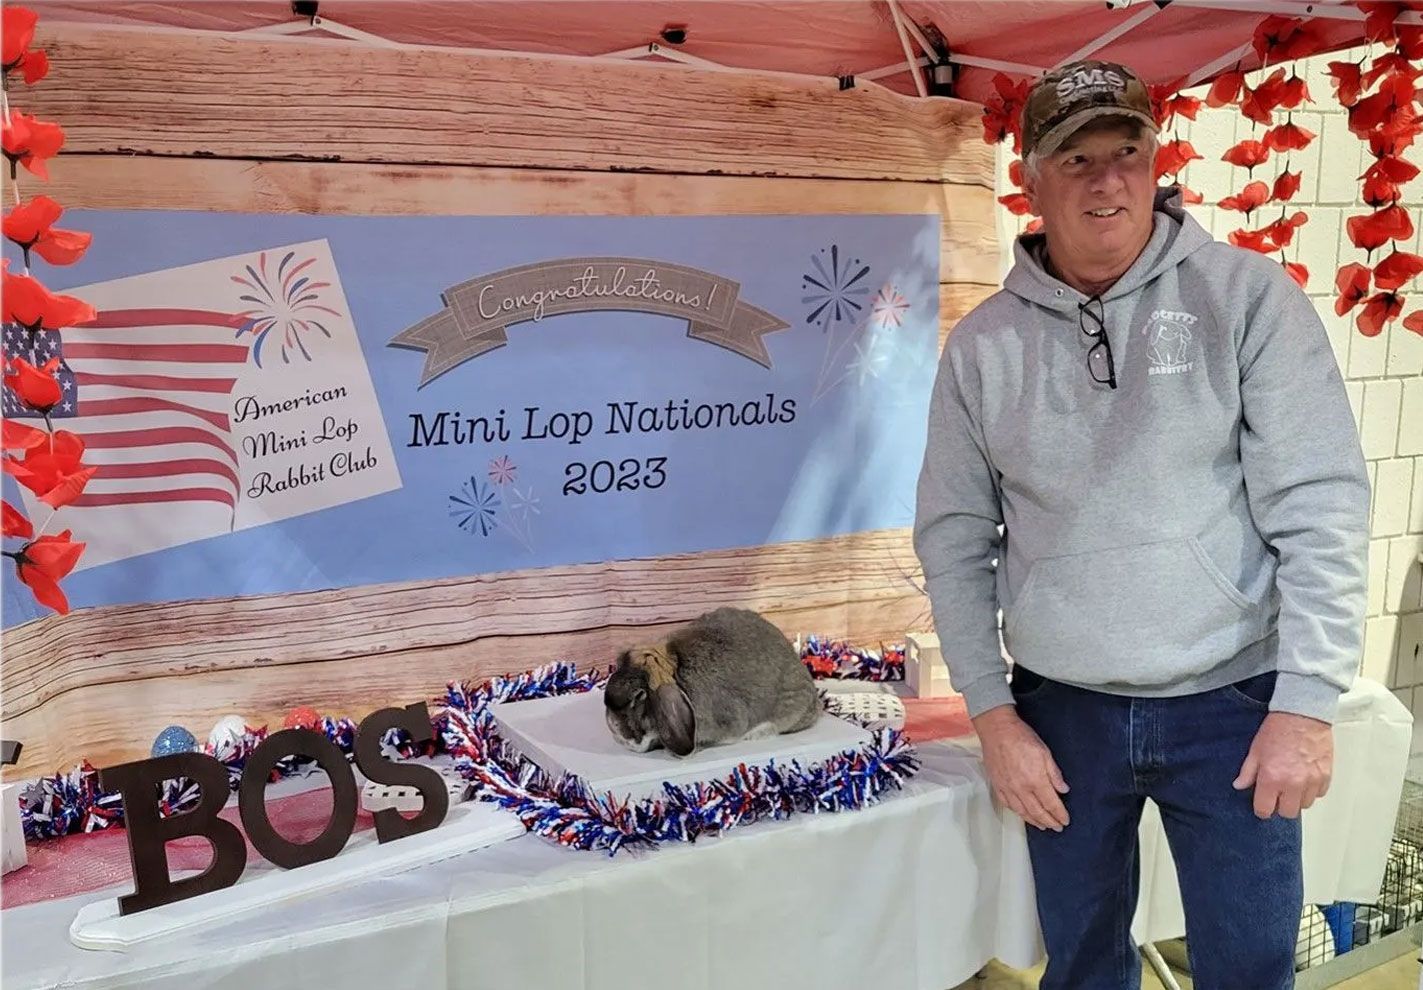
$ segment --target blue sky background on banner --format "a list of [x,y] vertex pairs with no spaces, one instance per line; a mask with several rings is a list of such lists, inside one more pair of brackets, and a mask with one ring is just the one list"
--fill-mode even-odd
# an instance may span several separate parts
[[[768,544],[910,524],[936,360],[940,219],[936,216],[542,217],[353,217],[68,210],[62,226],[94,232],[90,253],[75,267],[35,271],[52,291],[313,239],[329,242],[399,464],[401,489],[352,503],[74,573],[62,584],[73,606],[281,593]],[[424,352],[387,346],[392,336],[442,308],[441,291],[475,276],[533,262],[595,255],[631,256],[690,266],[740,282],[740,298],[791,324],[763,338],[773,360],[770,370],[723,348],[687,338],[685,320],[624,311],[574,313],[509,327],[509,343],[418,387]],[[793,423],[608,435],[608,402],[677,403],[766,401],[796,403]],[[493,417],[503,408],[514,436],[506,443],[411,448],[411,413],[450,410]],[[561,494],[569,462],[664,457],[666,482],[656,491]],[[829,264],[833,245],[842,271],[870,267],[847,297],[870,309],[883,288],[894,292],[856,339],[854,311],[822,309],[802,278]],[[589,410],[596,428],[583,443],[521,439],[528,405],[541,412]],[[5,626],[43,614],[24,587],[6,575]],[[515,477],[501,484],[491,462],[506,457]],[[14,479],[6,478],[5,493],[14,503]]]

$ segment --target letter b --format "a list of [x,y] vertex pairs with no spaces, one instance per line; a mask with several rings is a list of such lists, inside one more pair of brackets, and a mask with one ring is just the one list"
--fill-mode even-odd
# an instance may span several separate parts
[[[186,752],[119,765],[99,771],[99,784],[103,790],[121,792],[136,892],[119,898],[120,915],[128,915],[231,886],[239,879],[246,865],[246,844],[236,824],[218,817],[231,792],[226,767],[214,758],[199,752]],[[189,836],[202,836],[213,846],[213,860],[207,869],[199,875],[174,882],[170,879],[165,846],[168,841]],[[156,791],[165,780],[186,778],[196,782],[200,791],[199,805],[190,811],[161,819]]]

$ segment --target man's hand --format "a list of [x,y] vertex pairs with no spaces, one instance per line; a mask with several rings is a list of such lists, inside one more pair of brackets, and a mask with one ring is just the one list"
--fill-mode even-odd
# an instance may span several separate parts
[[1059,832],[1069,824],[1068,814],[1059,795],[1067,793],[1068,787],[1050,752],[1037,733],[1018,716],[1015,705],[1005,705],[988,710],[973,721],[981,741],[987,773],[996,797],[1031,825]]
[[1254,786],[1254,811],[1259,818],[1266,819],[1276,812],[1286,818],[1295,818],[1328,790],[1332,772],[1333,750],[1332,726],[1328,723],[1294,713],[1270,712],[1255,737],[1239,774],[1233,785],[1238,791]]

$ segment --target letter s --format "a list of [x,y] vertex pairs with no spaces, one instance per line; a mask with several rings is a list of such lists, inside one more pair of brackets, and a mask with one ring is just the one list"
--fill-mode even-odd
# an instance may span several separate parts
[[433,768],[416,764],[398,764],[386,759],[381,752],[381,739],[390,728],[398,727],[406,730],[417,744],[433,738],[427,707],[422,701],[402,708],[384,708],[371,713],[360,724],[356,740],[356,759],[359,768],[367,778],[381,784],[412,786],[420,792],[424,802],[422,812],[407,820],[396,808],[386,808],[375,812],[373,817],[378,843],[392,841],[435,828],[442,823],[447,813],[449,798],[445,778]]

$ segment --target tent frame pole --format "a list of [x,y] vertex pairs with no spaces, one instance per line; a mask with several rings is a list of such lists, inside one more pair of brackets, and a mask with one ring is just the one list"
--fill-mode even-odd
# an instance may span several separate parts
[[905,19],[900,12],[897,0],[887,0],[898,37],[905,55],[907,69],[912,73],[914,82],[919,96],[923,99],[929,95],[918,63],[913,53],[905,26]]
[[1091,42],[1059,61],[1054,68],[1087,58],[1161,12],[1162,8],[1152,3]]

